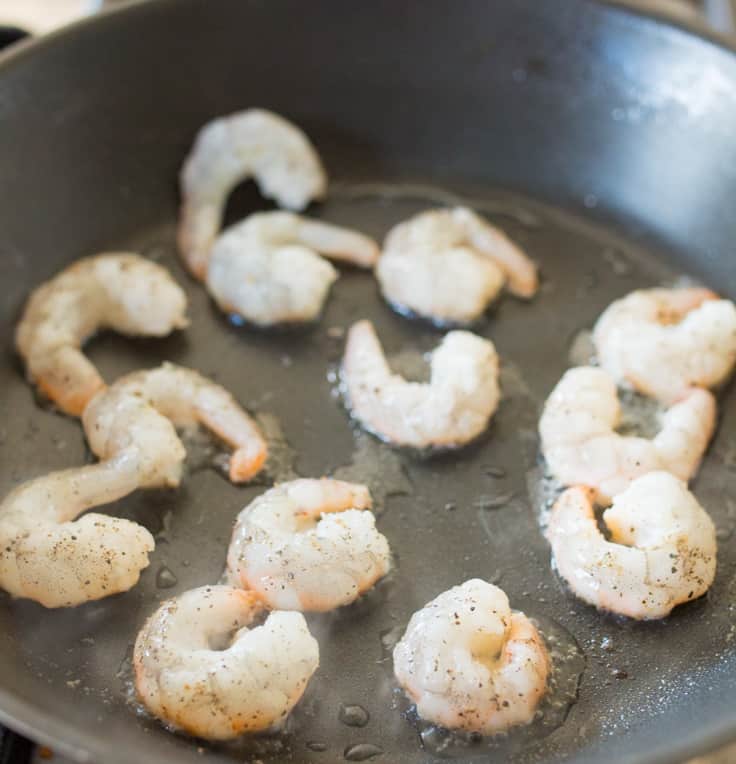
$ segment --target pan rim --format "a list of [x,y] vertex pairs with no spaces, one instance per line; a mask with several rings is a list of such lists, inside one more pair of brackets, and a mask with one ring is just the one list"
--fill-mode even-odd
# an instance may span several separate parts
[[[19,41],[0,53],[0,77],[14,66],[22,63],[26,57],[45,47],[52,46],[60,41],[65,43],[72,35],[87,31],[89,26],[103,25],[122,15],[146,14],[150,12],[165,13],[164,7],[181,4],[181,0],[127,0],[122,5],[106,8],[91,15],[86,16],[42,36],[29,36]],[[652,21],[664,27],[670,28],[699,39],[736,57],[736,38],[724,34],[714,30],[703,23],[669,16],[664,12],[651,9],[645,10],[635,5],[636,0],[581,0],[591,6],[598,6],[617,11],[626,16]],[[211,2],[213,0],[187,0],[191,3]]]
[[[0,686],[0,722],[37,743],[51,747],[58,753],[82,764],[104,757],[113,764],[127,764],[126,754],[106,747],[102,738],[88,735],[82,728],[66,726],[55,717]],[[140,20],[150,13],[167,13],[169,7],[182,4],[183,0],[129,0],[122,5],[112,7],[83,18],[41,37],[27,37],[0,54],[0,80],[16,66],[22,66],[27,58],[58,44],[68,44],[75,35],[84,34],[114,22],[119,16],[138,15]],[[653,750],[632,755],[624,761],[628,764],[666,764],[674,759],[683,760],[702,755],[736,741],[736,720],[712,724],[696,741],[663,742]],[[654,22],[658,25],[698,39],[736,57],[736,40],[694,21],[672,18],[661,12],[641,9],[633,4],[633,0],[581,0],[588,5],[603,7],[632,18]],[[187,0],[190,4],[212,2],[212,0]]]

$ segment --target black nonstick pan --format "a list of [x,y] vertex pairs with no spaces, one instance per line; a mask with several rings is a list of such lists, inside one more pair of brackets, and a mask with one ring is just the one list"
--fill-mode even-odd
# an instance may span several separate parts
[[[710,593],[659,623],[635,624],[602,615],[571,597],[550,570],[549,549],[540,532],[536,422],[540,405],[567,366],[572,343],[610,301],[637,287],[676,282],[684,273],[736,298],[736,56],[720,43],[614,5],[578,0],[371,2],[268,0],[160,0],[143,2],[14,49],[0,62],[0,493],[47,471],[82,464],[88,457],[79,425],[37,402],[12,350],[12,330],[28,291],[75,258],[102,250],[132,248],[169,266],[190,295],[192,328],[165,340],[133,341],[105,334],[91,343],[88,350],[107,378],[168,359],[214,376],[267,423],[278,458],[270,476],[336,474],[368,481],[380,503],[379,525],[396,552],[396,570],[371,596],[334,614],[308,619],[321,647],[321,667],[284,734],[217,747],[169,733],[138,710],[131,698],[130,652],[136,631],[163,598],[219,578],[234,517],[266,484],[234,488],[218,473],[206,444],[191,448],[190,471],[180,491],[136,493],[108,510],[147,525],[158,538],[152,564],[132,592],[75,609],[54,611],[0,595],[0,719],[81,762],[334,761],[374,755],[377,762],[426,762],[448,757],[496,761],[659,762],[679,760],[736,738],[736,396],[727,390],[721,395],[720,428],[693,488],[719,528],[718,576]],[[331,373],[342,349],[338,331],[362,316],[373,319],[389,352],[405,356],[429,350],[441,335],[430,326],[400,317],[383,304],[371,275],[345,269],[319,322],[300,331],[261,332],[229,323],[177,263],[174,245],[178,169],[197,129],[210,118],[250,106],[273,108],[304,128],[321,152],[332,178],[331,194],[309,213],[381,237],[392,224],[427,206],[465,201],[499,224],[540,263],[544,287],[530,305],[505,297],[475,329],[494,340],[503,360],[503,403],[487,435],[464,451],[427,458],[394,452],[353,429],[332,390]],[[474,575],[493,580],[552,637],[561,672],[548,720],[493,744],[458,745],[417,724],[394,688],[388,650],[412,612],[439,592]],[[268,207],[251,184],[231,198],[229,220]],[[367,725],[349,726],[363,715],[340,710],[355,703],[369,712]]]

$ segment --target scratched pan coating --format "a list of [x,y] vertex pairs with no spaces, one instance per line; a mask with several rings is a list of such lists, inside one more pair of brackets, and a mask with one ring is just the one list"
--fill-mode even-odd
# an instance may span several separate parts
[[[288,733],[272,741],[215,748],[170,734],[129,705],[130,650],[138,627],[163,598],[220,577],[233,518],[264,486],[234,488],[199,455],[180,491],[134,494],[109,511],[139,521],[159,536],[151,566],[131,592],[69,611],[50,611],[0,595],[0,718],[84,762],[340,761],[347,746],[367,742],[383,749],[382,761],[430,761],[413,724],[399,713],[381,636],[404,625],[411,613],[443,589],[476,575],[500,581],[514,607],[569,631],[586,656],[578,697],[563,724],[546,736],[508,744],[497,757],[523,761],[669,762],[736,736],[735,569],[736,395],[723,393],[719,431],[694,487],[720,531],[719,568],[711,593],[658,624],[619,623],[573,600],[552,574],[527,483],[537,464],[537,408],[567,366],[570,343],[611,300],[636,287],[671,281],[686,273],[735,298],[734,234],[736,62],[731,51],[683,30],[611,6],[578,0],[450,3],[428,0],[420,5],[389,0],[358,4],[321,0],[306,7],[291,0],[161,0],[113,13],[7,55],[0,65],[0,312],[0,489],[3,494],[20,481],[88,459],[78,423],[38,406],[12,351],[11,331],[28,290],[77,257],[104,249],[131,246],[169,266],[190,295],[192,328],[165,340],[131,341],[108,335],[91,342],[88,352],[108,378],[167,359],[213,375],[256,413],[275,416],[294,454],[282,448],[282,474],[327,475],[355,461],[351,474],[403,492],[386,498],[378,524],[398,556],[396,571],[370,598],[330,616],[309,617],[321,647],[321,665]],[[197,128],[211,117],[251,105],[270,107],[302,125],[321,151],[335,184],[333,195],[312,214],[381,237],[390,225],[437,200],[467,199],[513,236],[542,265],[543,289],[531,305],[505,297],[476,328],[495,341],[503,361],[504,398],[488,434],[463,452],[423,461],[393,454],[356,436],[327,379],[341,345],[327,330],[370,317],[390,353],[431,348],[441,334],[389,311],[369,274],[344,270],[318,324],[297,331],[263,333],[229,324],[175,259],[176,172]],[[230,220],[266,206],[249,184],[230,203]],[[338,721],[339,704],[361,703],[371,715],[366,727],[349,727]],[[495,509],[491,499],[514,494]]]

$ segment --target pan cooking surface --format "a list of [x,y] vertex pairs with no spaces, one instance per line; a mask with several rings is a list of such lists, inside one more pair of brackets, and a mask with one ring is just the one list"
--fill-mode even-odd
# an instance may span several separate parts
[[[736,504],[722,499],[736,461],[735,443],[722,426],[696,482],[696,493],[717,524],[722,549],[717,580],[709,595],[658,624],[631,624],[598,614],[569,596],[550,570],[548,548],[540,533],[536,423],[540,405],[566,366],[574,339],[610,301],[635,287],[673,281],[679,274],[655,254],[638,249],[606,231],[525,200],[489,196],[474,202],[543,264],[544,283],[538,299],[528,305],[505,296],[476,330],[494,340],[502,357],[503,402],[487,435],[463,451],[423,459],[393,450],[353,428],[334,393],[334,369],[343,345],[338,331],[362,316],[373,320],[386,347],[404,366],[442,336],[428,325],[396,316],[382,301],[371,274],[344,269],[320,322],[308,328],[286,332],[261,332],[231,325],[186,275],[176,259],[170,221],[121,243],[169,266],[190,294],[192,325],[187,332],[162,341],[131,341],[108,334],[93,341],[89,353],[108,378],[167,359],[211,374],[266,421],[273,436],[283,436],[272,476],[337,474],[370,483],[380,502],[379,528],[389,539],[397,559],[395,571],[364,600],[332,614],[308,616],[321,647],[321,665],[286,734],[206,750],[223,758],[268,757],[307,761],[339,757],[354,744],[379,746],[390,760],[420,761],[438,753],[468,758],[488,753],[482,746],[442,748],[442,737],[421,729],[401,712],[407,709],[392,680],[389,651],[413,611],[446,588],[476,575],[494,581],[507,591],[513,606],[531,615],[573,655],[565,657],[562,702],[577,690],[577,671],[583,667],[578,699],[561,727],[539,726],[491,746],[500,754],[537,759],[598,739],[606,746],[687,696],[697,714],[697,697],[714,677],[732,676],[736,664],[729,640],[735,636],[731,606],[736,580],[728,549],[736,521]],[[132,727],[165,750],[196,757],[197,743],[167,734],[132,703],[130,655],[137,628],[162,599],[221,576],[231,526],[238,511],[264,487],[233,488],[219,472],[214,451],[195,442],[186,480],[179,491],[140,492],[110,507],[110,513],[140,521],[158,536],[158,546],[139,586],[129,593],[68,611],[45,611],[34,603],[2,601],[0,626],[6,652],[71,704],[94,708],[93,725],[103,737],[109,725]],[[87,460],[79,425],[38,405],[14,362],[4,364],[2,383],[15,413],[4,424],[2,451],[4,493],[18,480]],[[379,237],[394,223],[435,202],[440,192],[424,188],[342,183],[317,215]],[[342,706],[360,705],[370,716],[363,728],[340,721]],[[261,205],[254,190],[248,189],[231,205],[244,211]],[[35,284],[33,271],[20,267],[17,276],[28,290]],[[723,419],[734,418],[733,399],[725,395]],[[665,662],[661,654],[677,643],[678,656]],[[554,722],[561,723],[567,708],[551,710]]]
[[[368,482],[381,507],[378,523],[396,555],[395,571],[365,599],[336,613],[308,617],[321,649],[321,665],[285,734],[215,747],[168,733],[132,703],[130,658],[137,629],[163,598],[220,578],[234,517],[267,483],[235,488],[221,475],[217,450],[204,439],[189,444],[189,474],[178,492],[139,492],[108,509],[150,527],[158,544],[140,584],[127,594],[68,611],[51,611],[0,595],[0,716],[79,760],[118,762],[252,761],[334,762],[384,751],[378,761],[470,760],[652,762],[687,756],[732,734],[736,696],[736,495],[736,395],[727,389],[721,396],[719,430],[693,488],[719,531],[719,568],[711,592],[660,623],[633,624],[598,614],[569,595],[550,570],[548,547],[539,530],[538,413],[542,402],[581,347],[580,335],[612,300],[637,287],[672,282],[689,273],[732,299],[736,296],[733,130],[736,119],[736,65],[730,52],[684,32],[589,0],[522,0],[506,4],[467,0],[450,15],[444,0],[425,0],[421,16],[393,0],[356,4],[322,0],[305,13],[289,0],[159,0],[116,13],[16,53],[0,66],[0,439],[0,490],[4,496],[17,482],[88,460],[79,424],[38,404],[12,351],[12,331],[27,292],[77,257],[126,246],[167,265],[189,293],[192,326],[168,339],[134,341],[108,334],[91,341],[88,351],[107,379],[169,359],[212,376],[262,419],[272,439],[271,479],[329,474]],[[531,305],[504,296],[476,328],[495,342],[501,357],[503,400],[487,434],[462,452],[421,458],[393,450],[354,430],[334,391],[334,370],[342,349],[341,331],[360,318],[371,318],[396,366],[421,376],[419,358],[442,334],[427,324],[401,318],[384,305],[371,274],[343,269],[320,321],[297,331],[263,332],[231,324],[182,270],[175,255],[176,173],[197,129],[211,117],[254,105],[276,110],[303,127],[320,151],[334,182],[328,201],[309,213],[381,238],[392,224],[428,206],[465,200],[513,236],[541,265],[544,284]],[[553,640],[561,669],[548,720],[487,747],[454,745],[412,719],[391,678],[390,648],[412,613],[441,591],[472,576],[494,580]],[[229,222],[266,205],[248,184],[230,200]]]

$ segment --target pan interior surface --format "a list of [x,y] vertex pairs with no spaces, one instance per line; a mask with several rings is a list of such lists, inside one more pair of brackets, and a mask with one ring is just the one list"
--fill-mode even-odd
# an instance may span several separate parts
[[[105,511],[145,524],[157,537],[157,547],[138,587],[123,595],[63,612],[0,596],[0,711],[5,719],[82,761],[337,761],[380,748],[386,761],[429,761],[444,757],[525,761],[665,761],[699,751],[735,733],[736,653],[733,610],[736,599],[736,399],[729,389],[720,395],[720,427],[693,488],[719,531],[719,568],[711,592],[659,623],[630,623],[597,613],[570,596],[550,568],[548,546],[539,529],[538,416],[542,402],[569,364],[571,348],[609,302],[637,287],[674,283],[686,274],[736,298],[736,272],[731,251],[736,225],[728,210],[736,179],[730,128],[736,123],[736,64],[731,53],[683,31],[606,6],[575,0],[490,4],[471,0],[451,12],[441,0],[424,2],[419,16],[411,5],[383,0],[364,6],[324,0],[305,13],[294,1],[162,0],[100,18],[10,56],[0,68],[0,301],[3,360],[0,368],[0,490],[3,496],[21,480],[88,461],[80,426],[38,404],[12,351],[12,330],[28,291],[75,258],[105,249],[131,248],[168,266],[189,294],[192,327],[167,339],[134,341],[103,334],[88,346],[106,379],[169,360],[214,376],[265,423],[278,459],[262,482],[236,489],[218,470],[208,443],[191,443],[188,474],[180,490],[136,493]],[[299,330],[266,333],[231,324],[180,267],[175,251],[176,173],[197,128],[213,116],[251,105],[273,108],[301,125],[321,152],[334,183],[327,200],[309,213],[381,238],[391,225],[431,205],[467,203],[507,231],[541,265],[543,288],[529,305],[505,296],[474,329],[494,341],[502,360],[502,403],[487,434],[463,451],[424,458],[393,450],[355,429],[334,393],[334,373],[343,347],[340,332],[359,318],[371,318],[389,353],[403,359],[430,350],[443,335],[429,325],[399,317],[385,305],[370,274],[344,268],[319,322]],[[219,579],[235,514],[274,478],[331,475],[368,482],[379,502],[379,525],[396,555],[394,572],[362,601],[331,614],[308,617],[320,645],[321,665],[284,733],[217,747],[169,733],[139,711],[132,697],[131,645],[144,619],[166,597]],[[513,734],[490,746],[445,747],[413,721],[391,677],[390,648],[413,612],[440,592],[475,575],[493,581],[560,643],[566,693],[578,699],[555,710],[555,724]],[[234,193],[228,220],[268,206],[248,184]],[[370,714],[360,728],[341,722],[341,707],[358,704]]]

